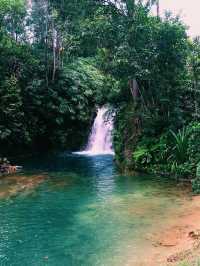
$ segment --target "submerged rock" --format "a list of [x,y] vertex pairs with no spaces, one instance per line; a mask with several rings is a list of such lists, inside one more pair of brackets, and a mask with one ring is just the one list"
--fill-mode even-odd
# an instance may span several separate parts
[[14,196],[15,196],[20,193],[28,193],[32,191],[42,183],[47,177],[47,175],[45,174],[41,174],[39,175],[27,175],[29,176],[23,175],[10,175],[4,178],[2,178],[0,185],[0,199],[7,198]]

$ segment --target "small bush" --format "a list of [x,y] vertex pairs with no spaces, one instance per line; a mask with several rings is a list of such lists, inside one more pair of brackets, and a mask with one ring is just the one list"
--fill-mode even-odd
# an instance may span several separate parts
[[176,133],[172,131],[170,131],[172,135],[173,139],[174,146],[173,148],[174,154],[174,158],[177,163],[184,163],[188,158],[187,150],[188,150],[189,131],[189,129],[184,127],[183,129],[178,131],[178,133]]
[[196,174],[196,178],[192,181],[192,185],[193,191],[195,194],[200,194],[200,162],[197,167]]

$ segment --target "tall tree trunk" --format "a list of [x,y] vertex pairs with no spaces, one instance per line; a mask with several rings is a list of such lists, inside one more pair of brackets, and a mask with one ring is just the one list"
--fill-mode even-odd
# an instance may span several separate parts
[[157,0],[156,7],[157,5],[157,16],[159,19],[160,15],[160,4],[159,0]]
[[126,0],[126,5],[128,16],[132,18],[134,16],[135,8],[135,0]]
[[198,94],[198,79],[196,75],[194,73],[194,84],[193,82],[194,86],[193,84],[194,88],[194,99],[195,113],[195,119],[199,118],[198,117],[198,108],[199,110],[198,106],[198,102],[197,100],[199,95]]
[[52,81],[56,80],[55,79],[56,67],[56,31],[54,26],[54,22],[52,18],[52,41],[53,57],[53,68],[52,77]]
[[139,96],[139,87],[137,82],[136,79],[133,79],[129,80],[129,85],[131,93],[132,96],[134,101],[138,101],[137,100]]
[[57,30],[56,39],[56,44],[57,58],[57,64],[58,70],[61,66],[61,63],[60,65],[61,59],[61,39],[60,34]]
[[45,13],[46,13],[45,16],[45,76],[47,89],[49,84],[48,77],[48,0],[46,4],[45,2],[45,10],[46,8]]

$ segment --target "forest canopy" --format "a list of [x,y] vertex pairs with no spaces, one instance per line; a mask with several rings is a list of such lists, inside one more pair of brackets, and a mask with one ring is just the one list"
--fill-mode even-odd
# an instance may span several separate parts
[[[34,0],[30,1],[20,0],[0,0],[0,145],[2,154],[10,153],[15,146],[15,151],[62,148],[67,149],[78,149],[85,143],[98,105],[108,104],[116,111],[115,122],[115,128],[113,134],[116,159],[121,169],[140,170],[173,174],[177,176],[194,177],[200,158],[198,146],[200,142],[200,86],[199,82],[200,74],[200,40],[197,36],[193,41],[187,36],[186,27],[179,17],[174,17],[168,12],[164,18],[159,15],[159,1],[143,1],[123,0],[119,1],[93,0]],[[152,16],[151,7],[157,5],[157,14]]]

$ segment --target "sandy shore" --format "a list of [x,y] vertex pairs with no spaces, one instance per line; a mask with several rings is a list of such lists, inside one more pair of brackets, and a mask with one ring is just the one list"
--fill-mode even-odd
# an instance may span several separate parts
[[138,262],[131,265],[138,266],[172,266],[176,265],[185,266],[200,266],[200,196],[196,196],[191,198],[191,200],[187,202],[178,214],[173,214],[169,221],[166,221],[165,226],[160,231],[160,229],[150,236],[147,237],[147,240],[151,242],[150,248],[145,252],[145,256],[142,258],[138,258]]

